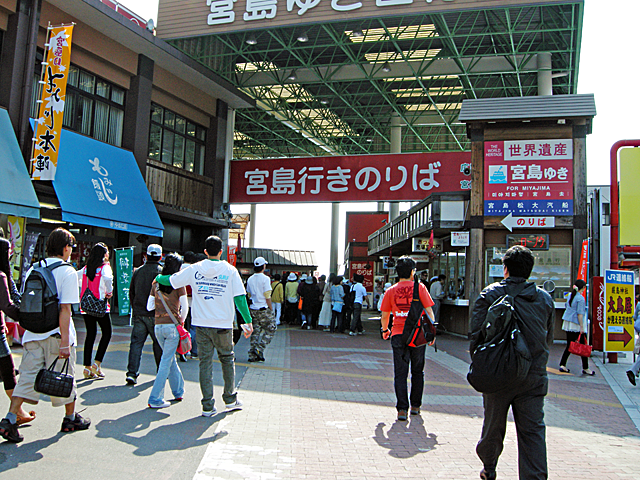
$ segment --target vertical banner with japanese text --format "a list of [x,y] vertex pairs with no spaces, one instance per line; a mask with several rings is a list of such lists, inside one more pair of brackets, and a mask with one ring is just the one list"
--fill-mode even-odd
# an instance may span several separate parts
[[129,315],[131,304],[130,306],[129,292],[133,270],[133,247],[126,247],[128,248],[115,249],[115,262],[116,272],[117,290],[119,310],[119,315],[124,316]]
[[8,220],[9,240],[10,244],[9,259],[13,280],[17,283],[20,277],[21,259],[23,251],[26,218],[9,215]]
[[54,180],[56,173],[66,94],[67,79],[69,70],[70,60],[71,41],[73,25],[63,25],[55,27],[50,26],[48,31],[49,35],[48,41],[45,45],[46,50],[45,55],[46,60],[42,63],[43,74],[41,78],[42,92],[39,102],[39,110],[38,117],[35,122],[30,172],[33,180]]
[[605,311],[604,336],[604,352],[615,352],[632,351],[634,346],[634,322],[633,318],[634,308],[634,271],[605,270]]
[[231,264],[231,265],[235,267],[237,262],[237,255],[236,250],[237,252],[237,247],[235,246],[228,246],[227,249],[227,262]]
[[26,232],[23,247],[22,272],[22,279],[21,284],[24,284],[24,281],[30,267],[32,261],[36,246],[40,233],[36,232]]
[[[577,278],[589,283],[587,278],[588,274],[589,252],[589,239],[585,239],[582,243],[581,253]],[[583,293],[585,300],[587,300],[586,289]]]

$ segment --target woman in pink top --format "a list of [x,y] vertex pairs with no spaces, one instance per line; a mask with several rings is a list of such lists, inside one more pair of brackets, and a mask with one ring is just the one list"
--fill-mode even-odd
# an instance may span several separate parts
[[[107,301],[106,308],[106,314],[101,317],[84,312],[81,308],[86,328],[86,334],[84,346],[84,367],[83,374],[84,378],[100,379],[104,378],[101,365],[112,335],[112,329],[110,315],[110,305]],[[91,250],[85,267],[78,271],[78,279],[81,287],[80,298],[82,299],[86,289],[90,289],[97,299],[104,300],[112,297],[113,283],[113,275],[109,260],[109,249],[104,243],[96,243]],[[92,362],[93,348],[97,332],[97,324],[101,330],[101,337],[93,365]]]

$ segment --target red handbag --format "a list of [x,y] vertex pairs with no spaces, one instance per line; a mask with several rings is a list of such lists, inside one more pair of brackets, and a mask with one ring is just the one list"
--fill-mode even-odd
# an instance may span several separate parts
[[[570,342],[568,350],[571,354],[574,354],[583,357],[590,357],[592,352],[592,346],[587,344],[586,343],[586,335],[583,333],[581,333],[576,341]],[[581,339],[585,335],[585,343],[580,343]]]

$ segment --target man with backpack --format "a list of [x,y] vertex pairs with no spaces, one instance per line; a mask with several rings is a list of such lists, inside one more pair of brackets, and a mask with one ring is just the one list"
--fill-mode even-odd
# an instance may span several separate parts
[[471,354],[485,342],[484,333],[486,329],[485,320],[489,309],[495,301],[508,294],[514,297],[513,301],[518,327],[529,349],[531,360],[528,374],[521,380],[493,393],[483,393],[484,411],[483,430],[476,451],[484,466],[480,474],[481,479],[496,479],[496,465],[503,447],[508,411],[512,407],[518,439],[519,479],[540,480],[548,478],[543,404],[548,388],[546,369],[549,354],[549,346],[553,341],[555,310],[551,296],[532,282],[527,282],[535,262],[532,252],[527,248],[517,245],[508,249],[503,258],[504,281],[490,285],[483,290],[476,301],[470,322]]
[[[394,387],[397,400],[396,407],[398,421],[406,421],[408,410],[413,415],[419,415],[424,389],[424,372],[426,345],[415,347],[409,347],[403,339],[404,328],[413,301],[415,285],[419,287],[419,299],[425,311],[433,319],[432,307],[434,303],[423,283],[414,281],[416,263],[410,256],[401,256],[396,263],[396,271],[399,278],[397,283],[386,290],[383,297],[381,306],[382,314],[381,322],[383,339],[391,337],[394,365]],[[409,370],[411,370],[411,395],[408,394],[407,381]],[[389,329],[389,318],[393,313],[393,326]]]
[[[20,320],[23,325],[23,316],[28,311],[31,330],[26,329],[23,339],[24,354],[20,367],[20,375],[18,383],[14,390],[9,410],[5,418],[0,421],[0,435],[9,442],[18,443],[24,439],[18,431],[16,416],[24,402],[36,405],[40,398],[40,394],[34,390],[34,384],[39,371],[50,366],[57,359],[71,359],[68,363],[68,372],[73,378],[76,364],[76,332],[72,317],[72,304],[79,303],[79,294],[77,274],[74,268],[67,263],[76,243],[75,237],[68,231],[59,227],[51,233],[46,244],[47,258],[37,263],[27,274],[22,298]],[[67,398],[51,397],[52,406],[65,406],[65,415],[61,427],[62,433],[88,429],[91,422],[75,412],[77,386],[74,380],[71,393]],[[58,315],[57,324],[51,322],[45,298],[34,298],[46,290],[42,284],[40,290],[34,280],[39,277],[45,280],[50,279],[49,272],[53,277],[57,298],[57,306],[52,304]],[[39,305],[40,314],[36,311]]]

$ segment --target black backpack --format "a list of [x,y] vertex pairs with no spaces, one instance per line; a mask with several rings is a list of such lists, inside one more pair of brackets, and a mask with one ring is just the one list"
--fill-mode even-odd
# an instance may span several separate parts
[[484,393],[493,393],[524,379],[528,374],[532,359],[528,346],[518,326],[519,317],[514,305],[514,300],[527,283],[522,282],[515,295],[506,294],[498,298],[489,308],[480,333],[484,338],[483,342],[471,352],[472,360],[467,376],[467,380],[476,391]]
[[352,309],[353,307],[354,302],[355,298],[355,292],[353,289],[353,285],[349,286],[348,285],[343,298],[344,307],[348,309]]
[[52,271],[61,266],[71,264],[64,262],[59,262],[52,265],[43,267],[39,265],[33,268],[26,279],[22,296],[20,307],[19,322],[20,326],[29,331],[35,333],[46,333],[59,327],[59,302],[56,284]]

